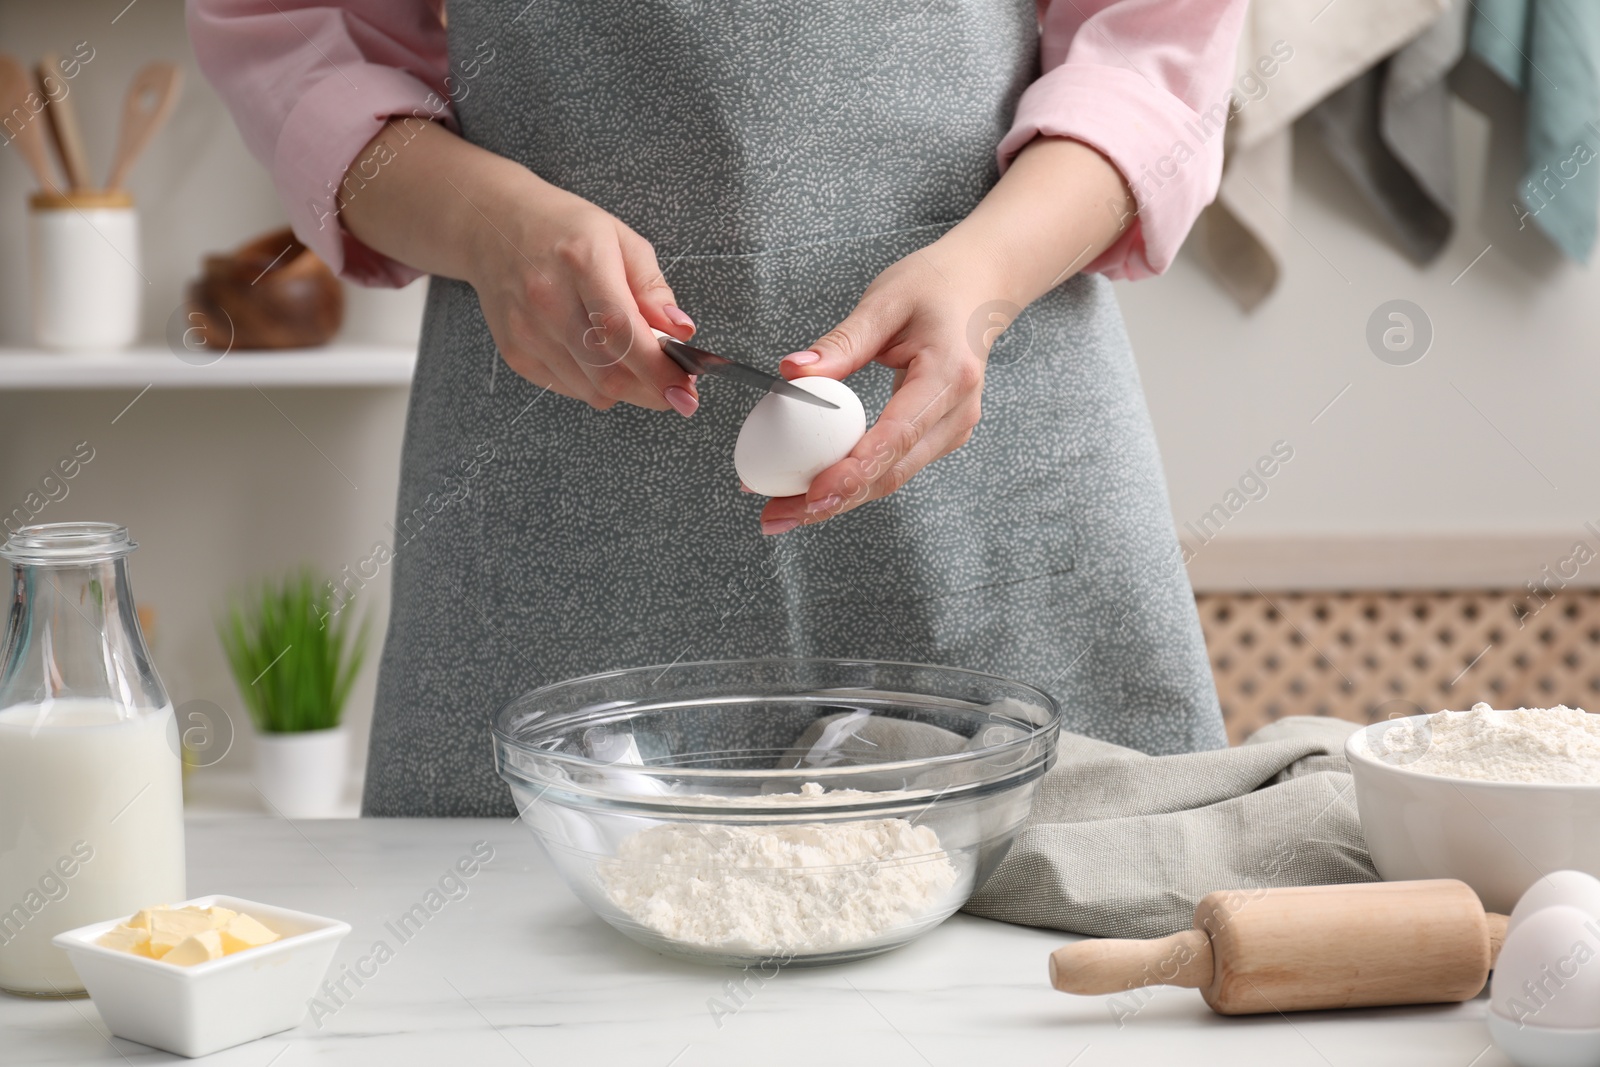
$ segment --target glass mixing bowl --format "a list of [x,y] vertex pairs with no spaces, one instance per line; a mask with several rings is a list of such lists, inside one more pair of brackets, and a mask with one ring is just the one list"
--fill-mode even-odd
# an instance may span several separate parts
[[492,726],[497,769],[510,786],[519,812],[573,891],[607,923],[655,951],[682,958],[736,966],[834,963],[874,955],[903,945],[953,914],[998,865],[1030,809],[1037,781],[1054,762],[1061,713],[1052,698],[1034,688],[980,673],[940,667],[852,660],[765,659],[680,664],[614,671],[543,687],[518,697],[498,713]]

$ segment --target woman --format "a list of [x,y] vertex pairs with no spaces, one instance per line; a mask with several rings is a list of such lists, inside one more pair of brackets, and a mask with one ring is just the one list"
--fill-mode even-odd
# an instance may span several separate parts
[[[321,7],[275,0],[193,0],[189,24],[201,62],[274,177],[299,235],[349,279],[392,286],[433,274],[403,455],[392,615],[381,667],[364,805],[366,815],[489,815],[513,811],[489,758],[487,719],[504,701],[532,686],[613,667],[759,655],[871,657],[978,668],[1044,686],[1063,703],[1068,728],[1157,754],[1223,745],[1219,713],[1141,390],[1108,278],[1162,271],[1219,179],[1221,146],[1196,115],[1224,103],[1244,0],[956,0],[706,0],[487,0],[449,4],[447,31],[435,5],[361,0]],[[805,496],[764,501],[737,492],[732,443],[755,395],[721,381],[694,382],[660,352],[652,328],[790,376],[847,377],[878,420],[850,457],[817,477]]]

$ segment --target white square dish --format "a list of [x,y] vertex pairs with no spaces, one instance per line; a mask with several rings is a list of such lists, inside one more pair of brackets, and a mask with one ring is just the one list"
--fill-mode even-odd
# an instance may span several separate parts
[[61,933],[52,940],[67,953],[101,1017],[114,1035],[188,1057],[197,1057],[298,1026],[327,971],[338,944],[352,929],[346,922],[225,895],[208,895],[172,905],[204,907],[219,906],[248,914],[281,936],[279,941],[187,967],[100,946],[94,941],[129,916],[108,920]]

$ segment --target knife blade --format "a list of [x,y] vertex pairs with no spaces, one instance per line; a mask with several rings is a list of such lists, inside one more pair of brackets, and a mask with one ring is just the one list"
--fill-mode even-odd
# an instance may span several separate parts
[[764,391],[832,410],[838,410],[837,405],[793,384],[785,379],[727,359],[705,350],[693,347],[659,332],[657,336],[664,353],[688,373],[718,375]]

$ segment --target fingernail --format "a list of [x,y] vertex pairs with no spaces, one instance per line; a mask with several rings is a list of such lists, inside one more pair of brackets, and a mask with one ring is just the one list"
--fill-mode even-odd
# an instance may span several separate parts
[[754,493],[754,491],[741,481],[740,484],[740,491],[743,493]]
[[677,325],[692,329],[696,326],[693,321],[688,315],[675,305],[667,305],[662,309],[668,320]]
[[692,416],[698,408],[698,400],[687,391],[677,386],[667,387],[664,393],[664,397],[674,410],[686,418]]
[[821,358],[819,354],[811,351],[803,351],[790,354],[783,357],[783,361],[786,361],[796,366],[803,366],[818,362]]
[[778,535],[789,531],[800,525],[799,520],[795,519],[784,519],[784,520],[762,521],[761,526],[761,532],[765,535]]
[[842,502],[842,498],[834,493],[808,504],[807,509],[808,513],[813,514],[831,511]]

